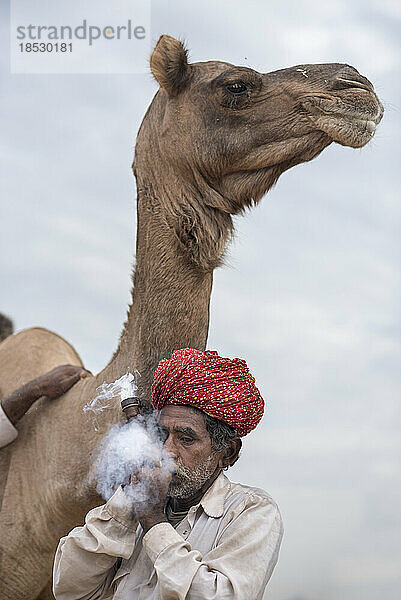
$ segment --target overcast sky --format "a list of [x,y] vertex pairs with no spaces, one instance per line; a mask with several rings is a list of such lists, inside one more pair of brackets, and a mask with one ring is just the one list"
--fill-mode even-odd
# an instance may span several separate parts
[[[398,0],[269,1],[214,0],[195,3],[157,0],[152,3],[152,39],[165,32],[186,39],[192,60],[221,59],[267,72],[300,63],[343,62],[353,65],[374,83],[387,111],[370,146],[358,150],[332,145],[312,162],[287,171],[259,207],[236,221],[236,239],[230,250],[226,267],[216,272],[211,307],[209,346],[224,355],[245,357],[267,402],[268,409],[260,427],[244,441],[243,457],[230,474],[231,478],[267,489],[280,505],[286,526],[281,556],[265,597],[277,600],[397,600],[401,589],[400,472],[400,224],[400,33],[401,5]],[[115,350],[129,299],[130,275],[135,239],[135,187],[130,168],[137,129],[157,87],[148,73],[133,75],[10,75],[8,48],[8,8],[2,0],[1,173],[1,311],[12,317],[18,329],[38,324],[57,332],[73,343],[89,369],[100,371]]]

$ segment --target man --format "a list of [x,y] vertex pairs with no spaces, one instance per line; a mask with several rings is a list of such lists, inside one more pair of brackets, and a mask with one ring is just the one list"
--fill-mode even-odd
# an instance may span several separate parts
[[1,313],[0,314],[0,342],[1,342],[12,334],[14,328],[12,320],[8,318],[8,317]]
[[141,472],[133,474],[131,486],[151,482],[152,497],[143,502],[130,503],[128,490],[120,487],[106,504],[89,512],[84,526],[76,528],[60,541],[55,558],[53,590],[57,600],[91,600],[111,598],[122,600],[176,599],[181,600],[260,600],[277,561],[282,535],[282,522],[277,506],[264,491],[230,482],[222,471],[236,462],[241,446],[241,438],[255,427],[262,417],[264,403],[245,362],[237,358],[232,360],[220,357],[216,352],[186,349],[175,351],[169,360],[162,360],[156,370],[152,390],[152,405],[161,412],[159,423],[165,439],[164,446],[176,461],[176,473],[172,476],[160,468],[143,468]]
[[69,389],[80,379],[90,374],[88,371],[81,367],[70,365],[63,365],[55,368],[49,372],[30,381],[12,393],[0,402],[0,448],[14,441],[18,434],[16,427],[17,423],[28,410],[36,400],[43,396],[52,399],[59,397]]

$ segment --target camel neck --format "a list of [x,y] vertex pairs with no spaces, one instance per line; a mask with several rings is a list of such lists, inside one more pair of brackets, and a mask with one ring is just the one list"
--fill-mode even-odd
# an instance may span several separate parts
[[[104,380],[115,379],[128,371],[138,370],[141,375],[139,379],[139,395],[145,400],[149,400],[150,389],[154,371],[160,359],[169,357],[176,348],[189,347],[205,350],[209,320],[209,305],[212,283],[213,268],[205,268],[195,261],[185,245],[194,240],[185,237],[188,233],[182,220],[181,205],[178,201],[173,208],[170,198],[163,197],[146,187],[138,186],[136,260],[133,278],[132,300],[118,349],[110,363],[99,376]],[[186,205],[194,209],[192,204],[185,199]]]

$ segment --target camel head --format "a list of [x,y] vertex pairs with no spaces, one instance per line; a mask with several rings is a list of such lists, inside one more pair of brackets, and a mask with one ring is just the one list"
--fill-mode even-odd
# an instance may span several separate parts
[[150,60],[151,70],[160,87],[145,117],[139,133],[134,168],[137,178],[140,171],[153,172],[154,176],[160,178],[167,176],[172,181],[178,181],[198,191],[206,204],[232,214],[260,200],[283,172],[294,165],[311,160],[333,141],[345,146],[362,147],[371,139],[383,114],[383,109],[371,83],[354,68],[345,64],[312,64],[300,65],[268,73],[260,73],[250,68],[217,61],[188,63],[186,51],[182,43],[164,34],[157,43]]

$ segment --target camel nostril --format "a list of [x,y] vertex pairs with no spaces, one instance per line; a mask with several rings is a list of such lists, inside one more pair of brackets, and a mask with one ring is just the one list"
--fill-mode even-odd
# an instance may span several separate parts
[[373,91],[373,87],[371,83],[365,78],[359,75],[353,74],[349,76],[338,76],[334,79],[334,83],[333,87],[337,90],[343,90],[352,88],[356,88],[363,89],[369,91]]

